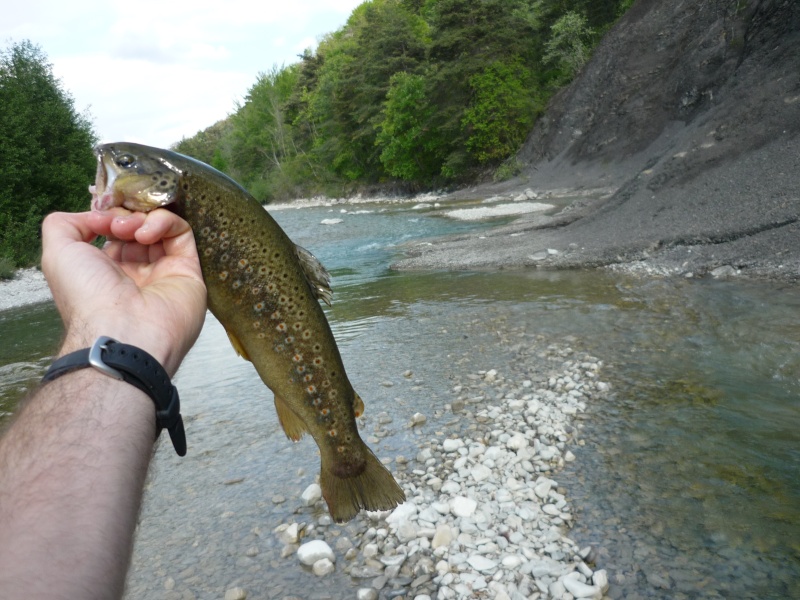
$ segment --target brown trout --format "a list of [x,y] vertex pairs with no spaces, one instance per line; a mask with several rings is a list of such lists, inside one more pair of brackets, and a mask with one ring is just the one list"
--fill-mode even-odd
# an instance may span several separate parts
[[352,519],[360,509],[387,511],[405,499],[402,489],[359,436],[355,419],[365,407],[349,382],[334,338],[318,299],[330,303],[329,275],[312,254],[293,243],[260,203],[229,177],[205,164],[174,152],[130,143],[113,143],[96,147],[98,166],[95,186],[91,186],[93,209],[100,210],[118,206],[145,212],[164,206],[183,217],[192,227],[207,288],[209,308],[225,328],[236,351],[252,363],[265,384],[272,390],[279,420],[287,436],[296,442],[308,431],[319,447],[321,459],[320,485],[332,518],[339,523]]

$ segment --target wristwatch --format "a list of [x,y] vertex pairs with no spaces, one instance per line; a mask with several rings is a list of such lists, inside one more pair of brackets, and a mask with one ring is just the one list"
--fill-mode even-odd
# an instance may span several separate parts
[[56,360],[44,375],[42,383],[48,382],[76,370],[91,367],[114,379],[125,381],[141,390],[149,396],[155,404],[157,428],[156,439],[163,428],[167,429],[176,453],[180,456],[185,456],[187,448],[184,425],[180,412],[180,404],[178,392],[164,368],[152,355],[137,347],[121,343],[114,339],[106,336],[100,336],[90,348],[85,348],[68,354]]

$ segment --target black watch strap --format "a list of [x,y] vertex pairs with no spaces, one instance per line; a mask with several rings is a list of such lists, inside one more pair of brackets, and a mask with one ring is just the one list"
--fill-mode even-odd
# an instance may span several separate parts
[[57,359],[48,370],[42,380],[42,384],[79,369],[92,367],[113,378],[124,381],[138,388],[151,397],[156,407],[157,437],[162,429],[167,429],[176,452],[180,456],[185,456],[187,447],[184,426],[180,411],[180,404],[178,392],[164,368],[152,355],[137,347],[121,343],[109,337],[101,336],[91,347],[76,351]]

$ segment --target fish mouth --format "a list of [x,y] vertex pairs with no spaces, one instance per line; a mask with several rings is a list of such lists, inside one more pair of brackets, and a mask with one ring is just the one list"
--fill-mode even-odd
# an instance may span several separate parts
[[89,191],[92,196],[91,203],[92,210],[106,210],[114,207],[116,203],[111,192],[116,176],[116,171],[107,163],[106,159],[107,155],[99,146],[94,149],[97,162],[97,166],[94,184],[89,186]]

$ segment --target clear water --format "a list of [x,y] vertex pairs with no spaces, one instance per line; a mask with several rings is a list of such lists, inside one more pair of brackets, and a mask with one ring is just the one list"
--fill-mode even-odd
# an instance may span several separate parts
[[[394,420],[387,435],[374,445],[380,457],[413,456],[418,434],[405,426],[413,411],[432,416],[449,398],[450,383],[466,369],[502,368],[514,353],[496,343],[503,327],[519,328],[587,350],[607,362],[603,377],[613,383],[614,395],[592,408],[584,423],[585,447],[574,449],[580,459],[561,476],[579,513],[573,539],[597,549],[597,567],[610,570],[613,597],[699,598],[704,597],[800,598],[800,298],[797,288],[765,283],[694,281],[637,281],[595,272],[400,273],[388,269],[405,241],[443,234],[479,230],[482,225],[454,222],[410,206],[367,207],[286,209],[272,213],[292,237],[319,257],[333,274],[334,304],[327,312],[352,381],[367,403],[367,436],[374,430],[374,415],[386,411]],[[338,574],[320,581],[278,557],[280,546],[270,533],[274,527],[295,517],[296,496],[312,480],[318,467],[312,441],[291,445],[279,429],[269,394],[249,364],[234,356],[220,325],[209,315],[200,339],[176,378],[183,402],[190,447],[186,460],[170,455],[166,446],[159,451],[138,537],[129,597],[151,597],[168,576],[182,586],[181,572],[197,597],[219,597],[226,587],[238,583],[260,596],[347,597],[357,584]],[[8,412],[43,371],[60,335],[60,321],[50,304],[0,313],[0,411]],[[460,322],[485,322],[485,331],[465,339]],[[257,558],[243,558],[246,548],[260,546]],[[340,224],[322,225],[324,219],[343,219]]]

